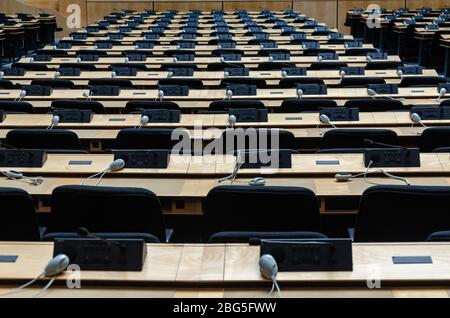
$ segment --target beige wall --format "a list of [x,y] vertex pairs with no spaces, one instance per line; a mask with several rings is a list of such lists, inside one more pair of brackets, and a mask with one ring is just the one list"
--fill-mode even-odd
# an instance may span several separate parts
[[[132,9],[140,11],[146,9],[154,9],[160,11],[171,9],[185,10],[194,9],[199,9],[208,11],[214,9],[219,9],[232,10],[237,9],[258,10],[262,8],[277,10],[289,8],[300,11],[332,27],[337,27],[343,32],[350,31],[344,25],[346,14],[347,11],[355,7],[366,7],[370,4],[379,4],[382,8],[392,9],[406,6],[411,9],[422,7],[424,6],[433,8],[450,7],[450,0],[335,0],[293,0],[289,1],[279,0],[267,0],[265,1],[253,0],[154,0],[47,0],[49,6],[55,6],[54,1],[59,1],[59,11],[65,16],[65,9],[68,4],[75,3],[79,5],[82,11],[82,23],[92,23],[102,18],[106,15],[115,10],[126,9]],[[46,0],[23,0],[30,4],[34,2],[39,3],[41,7]],[[0,0],[0,3],[4,1],[9,0]]]

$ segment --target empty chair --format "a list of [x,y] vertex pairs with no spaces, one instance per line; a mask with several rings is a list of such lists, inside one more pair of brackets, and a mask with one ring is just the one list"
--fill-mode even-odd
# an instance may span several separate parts
[[446,230],[448,231],[441,231],[435,232],[431,234],[428,236],[427,241],[434,241],[449,242],[450,240],[450,231]]
[[28,149],[81,149],[81,145],[77,135],[73,132],[68,130],[58,129],[49,130],[45,129],[15,129],[9,131],[6,136],[6,144],[17,148]]
[[136,128],[126,128],[121,130],[120,130],[116,138],[114,147],[117,149],[166,149],[170,150],[181,140],[172,140],[172,136],[180,136],[182,130],[182,138],[190,138],[188,131],[179,129],[174,133],[175,129],[167,128],[146,128],[142,129]]
[[47,65],[40,63],[15,63],[10,67],[15,68],[22,68],[28,71],[47,71],[48,69]]
[[121,55],[126,57],[130,55],[137,55],[135,54],[143,55],[148,56],[146,57],[153,56],[153,52],[150,50],[144,50],[140,49],[138,50],[125,50],[121,52]]
[[103,104],[97,101],[87,100],[55,100],[51,102],[51,107],[55,109],[71,109],[86,110],[90,110],[94,113],[98,114],[102,114],[105,113],[104,107]]
[[368,53],[377,52],[379,51],[375,48],[347,48],[344,55],[349,56],[366,56]]
[[107,57],[108,55],[106,51],[98,50],[92,50],[82,49],[84,50],[79,50],[76,52],[76,56],[91,55],[96,55],[100,57]]
[[132,88],[134,87],[131,81],[132,80],[124,79],[103,79],[99,78],[101,79],[90,79],[88,85],[91,86],[118,86],[122,88]]
[[421,152],[430,152],[437,148],[450,147],[450,127],[431,127],[424,130],[420,136],[419,145]]
[[266,88],[267,86],[266,82],[264,79],[260,78],[240,77],[234,77],[232,78],[225,78],[221,80],[220,87],[224,88],[229,85],[239,85],[243,84],[248,85],[254,85],[258,88]]
[[303,84],[324,84],[324,83],[323,79],[319,78],[309,77],[287,77],[281,79],[278,85],[279,88],[294,88],[298,86],[296,85]]
[[325,132],[322,139],[320,149],[341,148],[379,148],[384,146],[376,145],[372,145],[364,141],[369,140],[380,143],[392,145],[398,145],[398,139],[397,135],[394,131],[386,129],[365,129],[339,128],[337,129],[332,129]]
[[364,191],[360,204],[356,222],[354,237],[355,241],[362,242],[389,242],[424,241],[433,233],[439,231],[450,229],[450,214],[448,208],[450,201],[450,187],[438,186],[381,185],[372,187]]
[[283,113],[289,113],[310,112],[316,112],[323,108],[337,107],[336,101],[328,99],[309,99],[306,98],[302,99],[284,99],[280,107],[276,109],[276,112]]
[[443,100],[440,102],[440,106],[450,106],[450,99],[446,99],[448,100]]
[[196,64],[184,63],[164,63],[166,64],[161,64],[161,65],[160,69],[166,71],[171,68],[188,68],[196,70],[198,69],[198,66]]
[[86,63],[62,63],[61,65],[60,63],[60,68],[77,68],[83,71],[96,71],[97,69],[95,65],[94,64]]
[[167,109],[178,110],[180,109],[179,105],[174,102],[170,101],[146,100],[136,100],[134,101],[129,101],[125,106],[124,114],[125,113],[135,113],[140,112],[145,109]]
[[35,79],[31,81],[31,85],[49,86],[53,88],[64,88],[71,89],[75,88],[75,86],[73,82],[69,80],[55,79]]
[[12,82],[8,80],[0,79],[0,88],[7,89],[12,89],[14,86],[13,82]]
[[0,101],[0,110],[1,110],[7,113],[34,113],[34,108],[31,103],[20,101]]
[[316,48],[308,48],[304,50],[303,53],[304,56],[316,56],[320,54],[321,53],[336,53],[336,51],[332,49]]
[[403,65],[403,63],[394,61],[377,61],[373,62],[368,62],[366,65],[365,69],[368,70],[378,70],[393,69],[397,69],[398,67]]
[[347,67],[348,65],[347,63],[343,62],[334,62],[326,61],[324,62],[314,62],[310,64],[309,70],[338,70],[344,67]]
[[[312,191],[303,187],[248,186],[226,185],[213,188],[206,196],[204,216],[204,228],[203,232],[205,240],[224,242],[247,242],[251,238],[301,238],[306,236],[300,231],[318,231],[320,227],[320,221],[318,200]],[[316,234],[310,234],[312,238],[322,237]]]
[[203,89],[204,87],[202,80],[198,79],[186,78],[164,78],[166,79],[161,79],[158,81],[158,85],[172,85],[187,86],[192,89]]
[[93,233],[106,237],[110,237],[122,233],[154,242],[154,235],[162,242],[166,241],[165,227],[161,204],[157,196],[149,190],[140,188],[69,185],[54,188],[51,198],[51,213],[50,226],[44,239],[51,239],[69,234],[75,234],[81,226]]
[[191,50],[187,50],[178,49],[174,50],[167,50],[163,52],[163,55],[167,57],[172,57],[176,55],[183,54],[195,55],[195,51]]
[[235,49],[215,49],[211,51],[211,56],[219,57],[224,54],[237,54],[242,56],[245,54],[243,50]]
[[261,62],[260,64],[259,62],[257,69],[260,70],[264,70],[268,71],[273,70],[280,70],[286,67],[296,67],[295,63],[289,62]]
[[40,240],[40,236],[35,208],[33,200],[27,192],[21,189],[5,187],[0,187],[0,204],[2,208],[0,231],[0,241],[36,241]]
[[383,78],[371,77],[344,77],[341,81],[339,85],[339,87],[344,87],[342,88],[349,87],[347,88],[355,87],[353,88],[362,87],[366,87],[371,84],[386,84],[386,82]]
[[246,129],[235,129],[223,131],[221,138],[221,144],[223,145],[222,152],[224,154],[236,153],[237,150],[262,149],[287,149],[296,150],[297,146],[296,147],[295,137],[292,132],[275,128],[271,129],[265,128],[250,128]]
[[115,63],[110,65],[109,69],[113,70],[112,69],[120,67],[125,68],[131,68],[142,71],[148,70],[145,64],[137,63]]
[[37,51],[37,55],[48,55],[54,57],[64,57],[68,56],[68,52],[64,50],[52,49],[42,49]]
[[445,78],[437,76],[405,76],[401,81],[399,85],[399,87],[411,87],[418,86],[422,87],[429,86],[437,86],[442,83],[446,83],[447,82]]
[[272,54],[291,54],[290,50],[286,49],[280,49],[274,48],[276,49],[262,49],[258,51],[257,55],[260,56],[269,56]]
[[243,64],[235,64],[229,63],[223,62],[225,63],[211,63],[207,65],[207,71],[223,71],[227,68],[243,68],[246,66]]
[[359,112],[375,112],[379,111],[381,112],[386,111],[405,110],[409,109],[405,107],[401,101],[387,98],[375,98],[377,99],[369,98],[361,98],[359,99],[350,99],[345,102],[344,107],[350,107],[359,108]]
[[228,109],[245,108],[263,109],[266,108],[264,104],[261,101],[257,100],[246,100],[233,99],[229,100],[218,100],[211,102],[208,109],[211,111],[227,111]]

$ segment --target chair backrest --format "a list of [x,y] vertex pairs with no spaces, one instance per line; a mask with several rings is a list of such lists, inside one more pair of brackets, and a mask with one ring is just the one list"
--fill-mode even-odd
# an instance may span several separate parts
[[0,241],[38,241],[40,238],[36,212],[35,209],[33,200],[27,192],[21,189],[13,188],[0,187],[0,203],[2,210],[0,221]]
[[289,131],[282,130],[275,128],[270,129],[264,128],[249,128],[245,129],[236,129],[223,131],[220,142],[223,144],[222,153],[227,154],[234,153],[238,150],[261,149],[287,149],[296,150],[297,148],[294,135]]
[[12,82],[8,80],[0,79],[0,88],[7,89],[12,89],[14,86],[13,82]]
[[47,71],[48,69],[47,65],[39,63],[15,63],[10,67],[15,68],[22,68],[28,71]]
[[134,87],[132,82],[130,81],[132,80],[124,79],[103,79],[99,78],[101,79],[90,79],[88,85],[91,86],[118,86],[122,88],[132,88]]
[[[115,149],[166,149],[170,150],[181,140],[172,140],[172,135],[174,135],[174,129],[168,128],[148,128],[143,129],[135,128],[127,128],[120,130],[116,138],[115,145]],[[180,132],[182,134],[181,138],[190,138],[188,131],[179,129],[178,128],[176,136],[180,136]]]
[[198,69],[198,66],[196,64],[186,63],[164,63],[166,64],[161,64],[160,69],[163,70],[167,70],[173,68],[188,68],[196,70]]
[[215,233],[227,231],[268,231],[272,232],[293,231],[314,231],[319,230],[320,224],[319,207],[317,198],[311,190],[302,187],[248,186],[226,185],[213,188],[208,194],[205,201],[204,222],[204,234],[206,238]]
[[439,231],[433,233],[428,236],[427,241],[434,241],[449,242],[450,240],[450,231]]
[[51,130],[43,129],[15,129],[9,131],[6,136],[6,144],[22,149],[81,149],[81,145],[77,135],[71,131],[63,129],[55,129]]
[[283,88],[293,88],[297,87],[298,84],[324,84],[324,83],[323,79],[319,78],[311,77],[288,77],[286,78],[282,78],[279,83],[278,87]]
[[326,61],[324,62],[315,62],[310,64],[309,70],[338,70],[344,67],[347,67],[348,65],[347,63],[343,62],[332,62]]
[[344,77],[341,81],[339,85],[339,87],[366,87],[371,84],[386,84],[386,82],[383,78],[371,77]]
[[48,232],[77,232],[78,227],[84,227],[94,233],[98,232],[145,233],[153,234],[158,237],[161,241],[165,241],[165,228],[161,204],[157,196],[152,192],[146,189],[138,188],[69,185],[54,188],[51,198],[51,223]]
[[393,69],[397,69],[398,67],[403,65],[403,63],[394,61],[377,61],[375,62],[370,62],[366,64],[366,70],[376,70]]
[[321,53],[336,53],[336,51],[332,49],[316,48],[308,48],[304,50],[303,53],[304,56],[316,56]]
[[267,86],[266,82],[265,80],[261,78],[241,77],[234,77],[232,78],[225,78],[221,80],[220,87],[224,88],[228,85],[238,85],[242,84],[249,85],[256,85],[257,88],[266,88]]
[[95,65],[90,63],[62,63],[61,65],[60,63],[60,68],[77,68],[84,71],[96,71],[97,69]]
[[286,67],[296,67],[295,63],[289,62],[261,62],[260,64],[259,62],[257,69],[260,70],[267,70],[265,71],[274,70],[280,70]]
[[391,185],[383,185],[369,188],[363,194],[360,204],[356,222],[355,233],[355,241],[366,242],[386,242],[409,241],[425,241],[430,234],[437,231],[446,230],[450,228],[450,214],[448,208],[450,201],[450,187]]
[[430,152],[437,148],[446,147],[450,147],[450,127],[431,127],[424,130],[420,136],[419,145],[421,152]]
[[349,56],[365,56],[369,53],[373,52],[377,52],[379,51],[375,48],[347,48],[344,55]]
[[130,101],[125,105],[125,109],[124,112],[126,113],[139,112],[143,109],[168,109],[179,110],[180,106],[174,102],[170,101],[164,101],[166,100],[161,101],[149,100],[136,100],[134,101]]
[[431,87],[437,86],[441,83],[445,83],[447,82],[445,78],[438,76],[406,76],[408,77],[403,77],[399,85],[399,87],[411,87],[415,86],[426,87],[426,86]]
[[90,110],[94,113],[98,114],[102,114],[105,113],[104,107],[102,103],[97,101],[87,100],[53,100],[51,104],[51,107],[57,109],[71,109],[86,110]]
[[100,57],[107,57],[108,55],[106,51],[99,50],[95,50],[81,49],[83,50],[78,50],[76,53],[77,56],[88,55],[96,55]]
[[339,128],[326,131],[321,142],[321,149],[334,148],[382,148],[382,146],[376,145],[371,145],[364,142],[365,138],[377,142],[392,145],[398,145],[398,139],[397,135],[394,131],[386,129],[365,129],[340,128]]
[[64,88],[71,89],[75,88],[75,86],[73,82],[69,80],[55,79],[35,79],[31,81],[31,85],[49,86],[53,88]]
[[245,54],[243,50],[237,49],[215,49],[211,51],[211,56],[219,57],[223,54],[236,54],[243,55]]
[[8,112],[13,113],[34,113],[34,108],[31,103],[20,101],[0,101],[0,110],[1,110],[8,113]]
[[322,108],[338,107],[336,101],[328,99],[284,99],[280,107],[276,109],[276,112],[285,113],[311,112],[319,111]]
[[275,53],[276,54],[291,54],[290,50],[286,49],[273,48],[269,49],[262,49],[258,51],[257,55],[260,56],[270,56],[270,55]]
[[227,111],[228,109],[243,108],[251,108],[262,109],[266,108],[264,104],[261,101],[257,100],[244,100],[232,99],[230,100],[218,100],[211,102],[208,109],[211,111]]
[[359,99],[351,99],[347,100],[344,106],[349,107],[359,108],[359,112],[374,112],[381,111],[406,110],[406,108],[401,101],[387,98],[375,98],[377,99],[369,98],[363,98]]
[[120,68],[130,68],[135,69],[139,71],[143,71],[147,70],[147,68],[145,64],[137,63],[131,63],[133,64],[127,63],[114,63],[113,65],[112,63],[109,69]]
[[166,79],[161,79],[158,81],[158,85],[172,85],[187,86],[192,89],[203,89],[204,87],[202,80],[198,79],[182,78],[164,78]]

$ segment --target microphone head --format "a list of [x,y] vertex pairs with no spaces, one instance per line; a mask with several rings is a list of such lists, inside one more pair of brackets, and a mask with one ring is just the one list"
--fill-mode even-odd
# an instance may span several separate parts
[[30,57],[30,63],[33,63],[35,59],[32,57]]
[[219,59],[220,63],[224,63],[225,61],[224,57],[221,56]]
[[70,261],[68,256],[64,254],[59,254],[51,260],[49,262],[45,268],[44,271],[44,275],[47,276],[54,276],[59,274],[66,270],[68,266]]
[[53,125],[57,125],[59,123],[60,117],[57,115],[53,115],[51,123]]
[[113,78],[113,79],[117,77],[117,75],[115,71],[112,71],[111,74],[111,78]]
[[273,56],[269,56],[269,62],[273,62],[274,60]]
[[25,90],[21,90],[19,94],[19,95],[21,98],[26,96],[27,92]]
[[317,59],[320,63],[323,59],[324,58],[320,55],[319,56],[318,54]]
[[[217,49],[222,49],[222,45],[219,44],[217,47],[219,48]],[[218,37],[217,36],[217,38],[218,38]]]
[[288,75],[286,71],[283,71],[281,72],[282,78],[286,78]]
[[173,63],[177,63],[178,61],[177,57],[173,57]]
[[330,123],[330,118],[325,114],[320,114],[319,118],[320,122],[328,124]]
[[176,45],[176,49],[180,49],[182,47],[180,45]]
[[297,93],[298,98],[301,99],[304,93],[302,89],[297,89],[296,93]]
[[231,90],[227,90],[226,92],[226,96],[229,98],[231,98],[233,95],[233,91]]
[[145,115],[141,117],[140,122],[140,126],[145,126],[149,121],[149,117]]
[[368,88],[370,89],[367,89],[367,92],[369,96],[373,96],[377,95],[376,91],[372,89]]
[[59,78],[61,75],[61,73],[57,71],[56,71],[54,75],[54,78]]
[[397,71],[396,71],[398,76],[401,78],[403,77],[403,71],[401,69],[397,69]]
[[122,159],[116,159],[118,160],[114,160],[109,166],[109,170],[112,171],[117,171],[123,169],[125,165],[125,161]]
[[443,96],[447,93],[447,89],[443,87],[443,88],[440,89],[439,93],[442,97]]
[[368,54],[366,58],[368,62],[372,62],[373,60],[371,56],[369,55]]
[[418,114],[414,112],[415,113],[411,113],[410,116],[411,120],[415,122],[416,123],[420,123],[422,120],[419,114]]
[[77,57],[76,62],[77,63],[81,63],[82,62],[80,57]]
[[173,71],[169,71],[167,75],[168,79],[169,78],[173,77],[174,73]]
[[129,61],[129,57],[125,57],[124,59],[124,63],[128,63]]
[[0,79],[3,79],[4,75],[4,72],[2,71],[0,71]]
[[341,69],[340,74],[341,79],[345,77],[346,75],[346,73],[343,69],[342,71]]
[[98,50],[98,46],[96,45],[94,45],[93,48],[94,50]]
[[164,96],[164,91],[162,90],[158,90],[158,96],[159,98],[163,98]]
[[225,78],[229,77],[229,72],[228,71],[224,71],[224,76]]
[[352,174],[346,173],[339,173],[335,174],[335,177],[336,181],[340,182],[344,182],[347,181],[352,178]]
[[139,45],[135,45],[134,49],[135,47],[135,50],[138,50],[140,48]]
[[273,256],[269,254],[265,254],[260,257],[259,262],[260,271],[263,277],[264,277],[271,280],[275,278],[276,277],[278,272],[278,268],[277,263]]
[[83,97],[87,98],[90,97],[90,93],[88,91],[84,91],[83,93]]
[[236,116],[234,115],[229,115],[228,120],[229,124],[233,126],[235,124],[237,120]]

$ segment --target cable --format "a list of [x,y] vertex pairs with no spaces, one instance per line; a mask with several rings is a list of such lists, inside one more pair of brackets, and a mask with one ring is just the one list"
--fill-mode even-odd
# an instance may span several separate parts
[[38,293],[33,296],[33,298],[37,298],[41,295],[46,291],[48,290],[55,280],[55,278],[52,278]]
[[43,183],[45,179],[41,176],[33,177],[24,176],[21,172],[10,170],[8,171],[1,171],[2,174],[8,179],[12,180],[25,182],[30,181],[29,183],[32,185],[39,185]]
[[387,172],[383,169],[381,169],[374,171],[369,172],[369,170],[373,162],[374,161],[370,161],[364,173],[364,181],[370,184],[379,185],[379,183],[374,182],[370,181],[367,179],[367,175],[370,173],[375,173],[380,172],[384,174],[385,176],[398,180],[402,181],[406,183],[406,185],[410,185],[409,181],[405,178],[393,175]]
[[29,286],[44,276],[45,274],[43,271],[42,273],[37,276],[37,277],[26,283],[7,292],[3,294],[0,294],[0,297],[2,297],[17,293],[21,291],[25,288]]
[[218,182],[220,183],[227,180],[231,180],[231,184],[233,183],[236,177],[239,170],[242,166],[244,164],[244,160],[241,160],[241,152],[242,151],[238,150],[236,158],[236,161],[233,170],[233,172],[229,175],[225,177],[219,179]]
[[81,185],[83,185],[89,180],[99,175],[100,175],[95,185],[96,186],[99,184],[104,175],[110,172],[115,171],[121,170],[125,165],[125,161],[122,159],[117,159],[110,163],[110,164],[107,168],[86,178],[81,181]]

